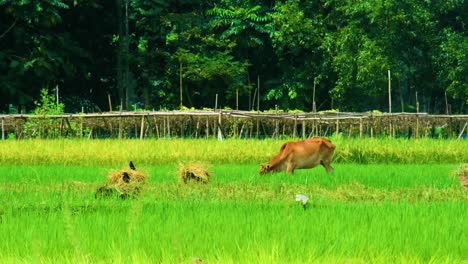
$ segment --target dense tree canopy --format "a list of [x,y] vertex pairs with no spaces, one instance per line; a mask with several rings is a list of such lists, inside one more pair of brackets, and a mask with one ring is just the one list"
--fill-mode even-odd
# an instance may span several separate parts
[[276,104],[280,109],[311,111],[314,86],[317,110],[338,109],[342,111],[389,111],[388,98],[388,70],[391,74],[392,111],[416,111],[416,94],[418,94],[419,110],[434,113],[466,113],[468,101],[468,6],[464,0],[433,1],[411,0],[386,1],[382,0],[247,1],[229,0],[206,1],[198,0],[150,0],[146,1],[128,0],[0,0],[0,112],[33,112],[34,101],[41,97],[41,90],[45,88],[54,93],[58,91],[66,112],[91,111],[108,111],[111,97],[112,109],[178,109],[182,107],[213,108],[217,94],[218,107],[238,108],[245,110],[257,109],[257,101],[261,110],[274,109]]

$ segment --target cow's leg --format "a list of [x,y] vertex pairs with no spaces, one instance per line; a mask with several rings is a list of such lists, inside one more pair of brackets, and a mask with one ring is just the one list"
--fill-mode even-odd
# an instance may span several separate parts
[[321,163],[322,166],[326,169],[327,173],[331,173],[335,170],[331,167],[330,163],[331,163],[330,161],[326,161],[322,160]]
[[294,163],[290,161],[290,162],[287,163],[287,166],[286,171],[288,174],[292,174],[294,173],[295,165]]

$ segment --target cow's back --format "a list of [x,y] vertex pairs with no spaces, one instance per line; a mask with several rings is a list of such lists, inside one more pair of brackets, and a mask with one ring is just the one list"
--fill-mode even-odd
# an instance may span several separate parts
[[312,138],[297,142],[294,142],[291,146],[291,161],[295,163],[298,169],[303,168],[312,168],[320,164],[322,160],[330,155],[330,147],[331,142],[328,143],[321,138]]

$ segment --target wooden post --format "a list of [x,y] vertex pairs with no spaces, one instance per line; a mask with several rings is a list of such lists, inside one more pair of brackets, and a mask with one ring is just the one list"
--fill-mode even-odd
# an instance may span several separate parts
[[389,109],[389,113],[392,113],[391,95],[391,73],[389,69],[388,71],[388,95]]
[[84,137],[83,136],[83,117],[81,117],[80,126],[80,138]]
[[317,81],[316,80],[316,76],[314,79],[313,91],[312,104],[312,112],[315,113],[316,113],[316,107],[315,94]]
[[293,138],[296,138],[297,134],[297,115],[295,115],[294,119],[293,134]]
[[153,116],[153,121],[155,125],[156,135],[159,140],[160,137],[159,126],[157,122],[157,120],[155,116]]
[[223,140],[222,129],[221,131],[222,121],[222,113],[220,112],[218,116],[218,140],[221,141]]
[[121,139],[123,135],[123,130],[122,132],[123,128],[122,123],[122,118],[120,115],[119,119],[118,128],[118,138]]
[[140,136],[140,140],[142,140],[144,135],[144,125],[145,121],[144,123],[145,116],[143,115],[142,114],[141,123]]
[[446,111],[446,115],[448,115],[449,114],[448,101],[447,97],[447,93],[445,90],[445,99]]
[[168,138],[171,138],[171,134],[170,119],[168,115],[167,120],[167,126]]
[[302,138],[305,139],[306,138],[305,133],[305,120],[302,120]]
[[259,109],[260,93],[260,78],[258,74],[257,76],[257,85],[258,89],[257,96],[257,110],[259,113]]
[[56,104],[58,108],[59,100],[59,85],[56,85]]
[[5,131],[4,118],[2,117],[1,127],[2,131],[2,140],[5,140]]
[[180,100],[180,109],[182,109],[183,103],[183,75],[182,77],[183,71],[183,66],[182,62],[180,62],[180,66],[179,79],[179,84]]
[[418,94],[417,90],[415,94],[416,100],[416,124],[415,135],[415,139],[419,139],[419,103],[418,98]]
[[335,136],[338,137],[339,133],[339,119],[337,119],[336,122],[336,129]]
[[167,128],[166,123],[166,117],[161,118],[163,119],[163,129],[162,133],[163,131],[162,136],[164,138],[166,138],[167,133],[166,130],[166,126]]
[[111,97],[109,93],[108,94],[108,99],[109,107],[109,111],[112,112],[112,106]]
[[449,117],[448,126],[448,137],[450,140],[453,136],[453,130],[452,123],[452,119],[453,118]]
[[275,138],[279,138],[279,128],[278,113],[278,105],[275,105],[275,113],[277,117],[275,120],[275,133],[274,131]]
[[457,138],[458,140],[461,139],[461,135],[462,136],[464,131],[466,128],[468,124],[468,122],[465,122],[465,123],[459,134]]
[[363,136],[363,119],[362,117],[358,120],[360,120],[359,123],[359,133],[361,139]]
[[259,138],[259,132],[260,120],[258,116],[256,119],[256,138]]
[[206,122],[206,131],[205,129],[206,134],[206,138],[209,138],[209,117],[207,117]]
[[214,110],[216,111],[218,107],[218,95],[216,92],[215,101],[215,105]]
[[239,105],[238,107],[239,101],[239,92],[237,88],[236,90],[236,110],[239,110]]

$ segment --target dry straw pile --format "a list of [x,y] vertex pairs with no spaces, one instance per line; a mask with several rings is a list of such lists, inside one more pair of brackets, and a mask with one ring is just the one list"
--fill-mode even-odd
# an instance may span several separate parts
[[95,195],[96,198],[99,197],[109,196],[117,192],[121,198],[135,197],[140,193],[142,189],[146,182],[146,177],[144,173],[140,171],[135,170],[132,162],[130,167],[134,169],[125,169],[114,171],[109,172],[108,176],[108,180],[106,184],[98,189]]
[[458,176],[461,184],[464,188],[468,189],[468,164],[463,164],[457,171],[456,173]]
[[186,183],[193,180],[194,181],[204,183],[208,183],[212,175],[208,168],[209,166],[203,164],[197,163],[190,163],[186,164],[180,164],[178,168],[178,172],[179,178],[181,182]]

